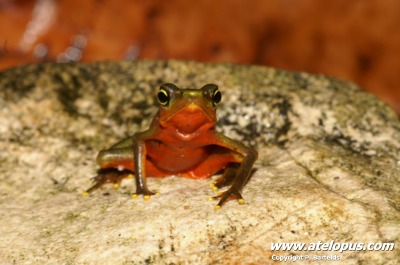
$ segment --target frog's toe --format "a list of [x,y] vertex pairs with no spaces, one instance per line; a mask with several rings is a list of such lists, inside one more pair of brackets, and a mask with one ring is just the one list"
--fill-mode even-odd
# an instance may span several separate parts
[[95,184],[83,193],[85,197],[95,190],[108,183],[113,183],[113,188],[117,190],[120,186],[120,184],[123,179],[128,177],[131,173],[126,171],[120,171],[113,169],[101,169],[95,177],[91,178],[91,182]]
[[212,182],[211,182],[209,186],[210,186],[213,191],[218,191],[219,189],[220,188],[215,185],[216,182],[214,181]]
[[87,196],[95,190],[98,189],[106,183],[106,180],[102,179],[98,180],[97,180],[93,186],[86,190],[83,194],[85,196]]
[[213,197],[213,200],[219,199],[219,201],[217,205],[214,207],[217,209],[221,208],[224,203],[230,200],[237,200],[239,204],[244,204],[244,200],[240,193],[236,190],[231,188],[224,192],[222,192],[216,196]]
[[137,189],[136,193],[133,193],[131,197],[133,198],[131,199],[135,199],[138,198],[139,195],[143,195],[143,199],[145,200],[149,200],[151,197],[151,196],[159,194],[159,192],[153,192],[147,189]]

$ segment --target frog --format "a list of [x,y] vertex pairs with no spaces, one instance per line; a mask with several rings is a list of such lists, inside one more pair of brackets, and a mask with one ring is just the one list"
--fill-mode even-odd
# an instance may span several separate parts
[[136,190],[131,196],[136,199],[140,194],[147,200],[156,193],[147,187],[147,177],[160,177],[175,176],[196,179],[204,179],[209,178],[219,172],[223,172],[221,176],[211,183],[211,187],[215,191],[227,186],[226,190],[210,198],[219,201],[215,208],[219,210],[227,201],[236,200],[243,205],[244,200],[240,192],[248,180],[259,153],[254,149],[237,140],[232,139],[216,130],[217,118],[216,111],[222,100],[222,94],[217,85],[208,83],[199,89],[193,88],[179,88],[176,84],[166,83],[160,86],[157,95],[158,111],[152,120],[148,129],[134,134],[116,143],[109,148],[100,151],[97,156],[96,161],[100,168],[97,174],[92,180],[95,184],[83,193],[88,195],[105,184],[112,183],[117,188],[124,178],[134,177],[136,185]]

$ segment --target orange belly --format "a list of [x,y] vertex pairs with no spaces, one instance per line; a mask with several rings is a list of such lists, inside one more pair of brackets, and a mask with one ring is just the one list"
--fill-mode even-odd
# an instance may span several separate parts
[[[230,163],[238,163],[242,161],[242,157],[221,146],[207,145],[196,145],[197,142],[177,142],[174,144],[165,144],[159,141],[149,141],[145,143],[146,145],[146,150],[145,173],[147,177],[164,177],[174,175],[184,177],[200,179],[209,177],[224,168]],[[120,155],[105,159],[106,163],[100,165],[103,168],[117,168],[120,170],[126,169],[133,172],[135,171],[133,157]]]
[[[223,154],[209,154],[200,161],[196,160],[195,165],[192,160],[188,162],[186,159],[170,161],[172,159],[163,160],[162,166],[156,165],[154,160],[150,159],[147,159],[145,164],[147,177],[165,177],[173,175],[190,178],[199,179],[207,178],[224,168],[230,163],[236,163],[240,162],[240,159],[230,153],[225,153]],[[125,169],[134,172],[134,164],[133,159],[127,159],[115,161],[102,165],[102,168],[117,168],[121,170]]]

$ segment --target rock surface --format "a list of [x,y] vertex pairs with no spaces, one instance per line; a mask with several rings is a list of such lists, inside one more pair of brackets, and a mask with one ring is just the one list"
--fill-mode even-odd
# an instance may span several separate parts
[[[179,61],[157,62],[108,62],[92,64],[44,64],[23,66],[0,74],[0,264],[272,264],[274,256],[307,256],[311,258],[334,255],[341,259],[334,264],[400,264],[400,124],[394,112],[383,103],[349,83],[319,75],[289,72],[265,67],[222,64],[205,64]],[[217,83],[223,93],[223,104],[219,111],[219,129],[232,137],[257,147],[259,154],[256,171],[242,192],[247,204],[240,205],[233,201],[216,211],[213,202],[206,200],[214,194],[209,187],[210,180],[192,180],[173,177],[149,180],[149,186],[161,193],[147,201],[140,198],[133,201],[129,195],[133,189],[133,180],[125,180],[118,191],[108,186],[88,197],[79,196],[90,185],[86,181],[96,173],[95,157],[97,152],[127,135],[147,127],[156,110],[154,96],[160,83],[172,82],[182,87],[199,87],[207,83]],[[333,240],[337,243],[395,243],[392,251],[273,251],[270,244],[282,242],[329,243]],[[298,261],[298,263],[324,264],[328,261]]]

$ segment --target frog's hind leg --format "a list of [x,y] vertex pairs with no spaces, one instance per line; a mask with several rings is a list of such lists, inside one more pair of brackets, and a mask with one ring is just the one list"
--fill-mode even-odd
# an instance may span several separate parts
[[218,178],[214,181],[211,183],[213,190],[217,190],[223,187],[230,185],[233,181],[237,173],[239,164],[235,163],[230,163],[225,169],[222,176]]
[[132,177],[134,169],[133,160],[133,152],[131,147],[125,147],[130,144],[129,139],[125,139],[115,145],[109,149],[100,151],[96,159],[97,163],[101,168],[98,172],[96,177],[92,178],[93,186],[83,193],[83,195],[87,195],[97,189],[108,183],[113,183],[115,188],[119,188],[122,179]]
[[121,171],[117,169],[113,168],[107,168],[103,169],[99,169],[97,176],[91,179],[93,183],[95,183],[93,186],[84,192],[84,196],[89,194],[95,190],[101,187],[105,184],[109,183],[113,183],[114,187],[114,188],[118,188],[120,185],[121,181],[125,178],[130,178],[134,175],[131,171],[127,170],[123,170]]

